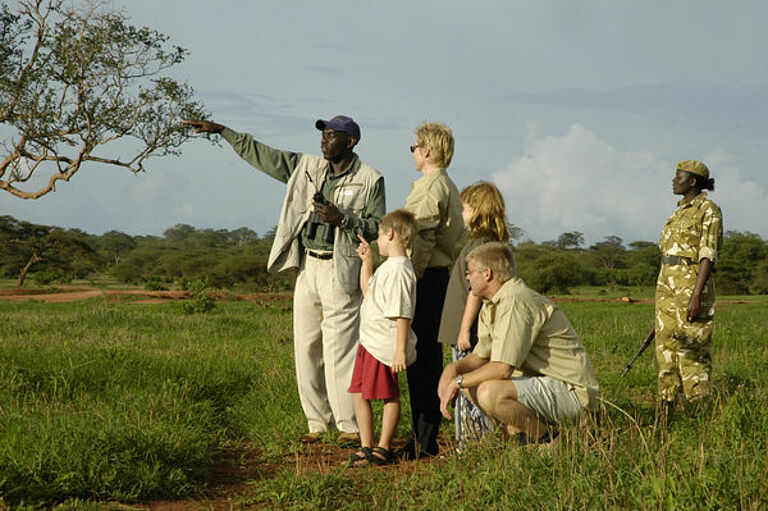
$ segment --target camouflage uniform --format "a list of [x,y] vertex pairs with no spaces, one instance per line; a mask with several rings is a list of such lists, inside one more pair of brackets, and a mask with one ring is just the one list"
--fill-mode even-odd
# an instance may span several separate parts
[[712,261],[713,269],[722,243],[722,215],[718,206],[707,198],[706,192],[701,192],[688,204],[682,199],[664,226],[659,244],[662,255],[681,259],[670,262],[663,259],[658,279],[655,299],[656,307],[656,356],[659,367],[658,386],[661,400],[674,401],[681,387],[687,400],[694,400],[709,393],[711,369],[711,339],[715,306],[715,288],[713,274],[709,277],[701,295],[699,316],[689,323],[686,318],[688,305],[696,283],[700,260],[706,258]]

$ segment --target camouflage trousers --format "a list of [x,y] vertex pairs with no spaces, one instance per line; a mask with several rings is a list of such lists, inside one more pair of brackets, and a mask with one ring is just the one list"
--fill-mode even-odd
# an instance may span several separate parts
[[690,322],[686,319],[687,309],[696,278],[695,273],[687,274],[674,268],[663,267],[657,283],[655,324],[656,330],[656,357],[659,368],[658,379],[658,388],[661,400],[674,401],[681,390],[687,400],[695,400],[710,393],[710,382],[712,369],[711,344],[714,321],[714,287],[712,279],[706,284],[702,297],[699,317]]
[[658,379],[658,388],[661,400],[674,401],[681,389],[687,400],[695,400],[708,394],[710,390],[710,378],[712,370],[711,349],[711,340],[714,322],[712,317],[690,323],[685,318],[685,308],[678,313],[666,311],[657,311],[656,324],[656,344],[655,353],[659,368]]

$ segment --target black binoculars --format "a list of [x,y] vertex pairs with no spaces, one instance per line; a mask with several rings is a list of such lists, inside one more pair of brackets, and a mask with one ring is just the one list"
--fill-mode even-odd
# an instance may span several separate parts
[[[335,230],[334,226],[321,220],[315,211],[313,211],[310,216],[305,227],[305,232],[308,239],[315,239],[317,229],[319,225],[325,225],[325,230],[323,240],[327,243],[333,243],[335,239]],[[329,204],[321,192],[317,191],[313,196],[313,201],[323,204]]]

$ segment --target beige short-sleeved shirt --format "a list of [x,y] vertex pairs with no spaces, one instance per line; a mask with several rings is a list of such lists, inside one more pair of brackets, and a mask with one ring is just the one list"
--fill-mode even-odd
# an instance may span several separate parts
[[418,224],[418,230],[413,239],[412,246],[411,259],[417,278],[421,278],[427,267],[450,267],[454,259],[454,251],[461,237],[464,227],[461,215],[462,209],[459,191],[444,169],[436,171],[425,174],[413,183],[411,191],[406,200],[405,209],[414,214]]
[[564,313],[547,299],[529,288],[521,279],[514,278],[505,283],[491,300],[485,300],[479,316],[478,343],[473,352],[482,358],[507,364],[515,368],[513,376],[548,376],[572,385],[582,406],[591,410],[597,409],[598,383],[584,346]]

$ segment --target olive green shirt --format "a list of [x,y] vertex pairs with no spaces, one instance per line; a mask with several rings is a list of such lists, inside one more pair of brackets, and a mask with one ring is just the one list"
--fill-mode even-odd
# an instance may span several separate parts
[[459,191],[444,169],[425,174],[413,183],[411,192],[407,198],[405,209],[414,214],[418,224],[418,230],[413,239],[412,246],[411,259],[417,278],[421,278],[426,268],[433,267],[450,267],[454,259],[454,251],[464,229],[461,213],[462,209]]
[[[270,176],[284,183],[288,182],[302,154],[273,148],[253,139],[251,135],[238,133],[226,127],[221,135],[246,162]],[[378,222],[386,208],[385,192],[382,180],[378,180],[374,186],[373,192],[361,217],[345,215],[340,229],[357,234],[361,234],[369,241],[376,239],[378,232]],[[328,224],[319,224],[314,237],[310,239],[307,235],[306,229],[302,229],[301,240],[304,247],[312,250],[333,251],[333,244],[325,241]],[[327,201],[332,203],[333,191],[342,178],[354,167],[358,156],[355,154],[350,166],[342,173],[334,175],[329,166],[328,177],[323,183],[313,183]]]
[[508,364],[514,368],[513,376],[547,376],[572,385],[582,406],[591,410],[597,409],[598,383],[584,346],[562,310],[538,293],[530,289],[521,279],[515,277],[504,283],[491,300],[485,300],[479,316],[478,333],[478,343],[473,352],[483,359]]

